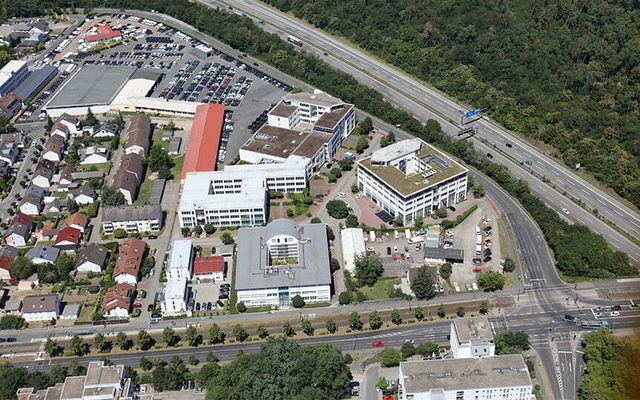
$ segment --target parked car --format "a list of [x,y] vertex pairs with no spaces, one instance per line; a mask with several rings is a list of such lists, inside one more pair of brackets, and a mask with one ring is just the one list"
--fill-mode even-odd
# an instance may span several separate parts
[[224,303],[220,300],[218,300],[216,304],[219,305],[217,306],[222,308],[224,307]]

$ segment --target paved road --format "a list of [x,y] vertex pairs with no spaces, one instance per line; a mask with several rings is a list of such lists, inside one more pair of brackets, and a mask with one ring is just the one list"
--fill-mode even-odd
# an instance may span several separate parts
[[[526,142],[484,117],[474,123],[478,128],[478,133],[474,137],[476,147],[486,153],[491,153],[494,161],[506,165],[514,176],[527,180],[535,192],[557,211],[564,207],[571,213],[565,217],[572,221],[579,222],[602,234],[612,245],[628,254],[634,264],[640,265],[640,247],[596,217],[579,206],[563,195],[563,191],[584,202],[589,210],[597,209],[599,213],[635,237],[640,233],[640,217],[637,212],[589,183],[564,166],[544,155]],[[209,6],[225,8],[223,2],[263,22],[260,26],[265,30],[279,34],[283,38],[290,34],[302,39],[305,44],[303,48],[318,55],[331,65],[352,75],[361,82],[381,92],[387,100],[404,109],[421,119],[433,118],[439,121],[447,133],[454,135],[458,133],[459,110],[467,108],[463,105],[457,104],[440,92],[331,36],[296,19],[254,0],[225,0],[221,2],[212,0],[200,0]],[[549,180],[550,184],[542,182],[542,176]],[[530,166],[526,165],[526,161],[532,162]]]

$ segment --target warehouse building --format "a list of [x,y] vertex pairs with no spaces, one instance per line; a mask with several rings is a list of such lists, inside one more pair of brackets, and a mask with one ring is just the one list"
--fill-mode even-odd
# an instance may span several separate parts
[[357,183],[361,193],[368,197],[393,218],[400,217],[404,226],[412,225],[416,217],[425,217],[442,207],[451,206],[465,199],[467,191],[467,169],[446,155],[420,139],[407,139],[376,151],[371,156],[358,161],[357,166]]
[[187,174],[182,191],[178,211],[180,227],[194,227],[200,225],[210,224],[216,226],[252,226],[265,224],[268,217],[268,196],[266,184],[264,178],[250,174],[242,177],[225,171],[215,171],[213,172],[194,172]]
[[110,109],[110,104],[125,85],[136,70],[136,67],[128,66],[88,65],[79,69],[62,87],[43,108],[47,111],[50,116],[55,118],[65,113],[72,115],[86,115],[88,107],[96,114],[107,113]]
[[188,172],[201,172],[214,171],[216,166],[218,153],[224,120],[224,108],[223,104],[209,103],[197,105],[195,117],[193,121],[190,135],[186,150],[186,154],[181,174],[181,179],[184,180]]
[[28,79],[26,79],[15,88],[15,93],[23,102],[27,102],[31,100],[55,77],[59,70],[54,66],[50,65],[46,65],[41,68],[33,71],[29,74]]
[[328,242],[325,224],[296,224],[290,220],[279,219],[271,222],[264,227],[240,228],[237,242],[236,285],[238,300],[249,307],[290,305],[292,298],[298,295],[302,297],[306,303],[328,302],[331,297],[331,279]]
[[399,400],[441,400],[445,399],[466,400],[484,399],[489,400],[531,400],[533,387],[529,372],[522,356],[522,354],[469,359],[448,359],[401,362],[399,367],[398,396]]
[[356,257],[365,254],[364,231],[360,228],[346,228],[341,230],[341,240],[343,257],[344,269],[352,273],[353,274],[355,267],[355,261]]

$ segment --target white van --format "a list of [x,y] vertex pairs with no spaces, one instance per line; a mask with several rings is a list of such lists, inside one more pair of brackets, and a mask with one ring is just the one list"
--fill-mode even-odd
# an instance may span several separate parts
[[480,227],[477,226],[476,229],[476,235],[480,235],[481,234]]
[[394,232],[394,237],[396,240],[399,239],[399,233],[396,229]]

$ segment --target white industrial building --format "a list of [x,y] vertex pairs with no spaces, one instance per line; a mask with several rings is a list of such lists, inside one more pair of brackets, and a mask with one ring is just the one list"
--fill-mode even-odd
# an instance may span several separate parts
[[25,61],[15,60],[11,60],[4,65],[0,71],[0,97],[14,91],[17,86],[26,79],[29,74],[29,70],[27,68],[27,64]]
[[487,317],[482,316],[471,318],[455,319],[451,324],[450,345],[453,357],[460,358],[487,357],[495,355],[495,346],[494,337]]
[[187,312],[186,302],[187,296],[187,279],[181,278],[176,279],[168,279],[164,289],[162,301],[160,302],[162,314],[170,316],[183,314]]
[[331,297],[331,280],[328,243],[325,224],[296,224],[290,220],[278,219],[262,227],[244,228],[240,229],[237,241],[236,286],[238,301],[243,302],[248,307],[289,305],[293,297],[300,295],[306,303],[329,302]]
[[268,191],[290,192],[302,192],[307,186],[312,173],[310,159],[306,157],[294,156],[289,157],[280,163],[270,162],[258,164],[252,164],[230,165],[224,167],[224,172],[235,175],[240,178],[256,176],[264,177]]
[[235,172],[217,171],[203,172],[188,173],[185,180],[179,205],[178,214],[180,227],[192,227],[200,225],[209,224],[216,226],[249,226],[262,225],[267,221],[268,211],[268,197],[265,179],[255,174],[243,174],[239,177]]
[[481,358],[461,359],[448,359],[401,362],[399,367],[398,396],[399,400],[532,400],[532,383],[529,372],[521,354]]
[[355,260],[356,256],[363,255],[365,252],[364,231],[360,228],[346,228],[341,230],[341,239],[344,269],[352,273],[354,272],[355,266]]
[[465,199],[467,191],[467,169],[429,144],[419,139],[407,139],[376,151],[371,156],[358,161],[357,166],[357,181],[360,191],[369,198],[393,218],[401,217],[404,225],[411,225],[416,217],[425,217],[441,207],[448,207]]
[[191,240],[175,240],[173,243],[168,265],[166,271],[167,280],[178,279],[190,279],[191,275],[193,256],[193,248]]

